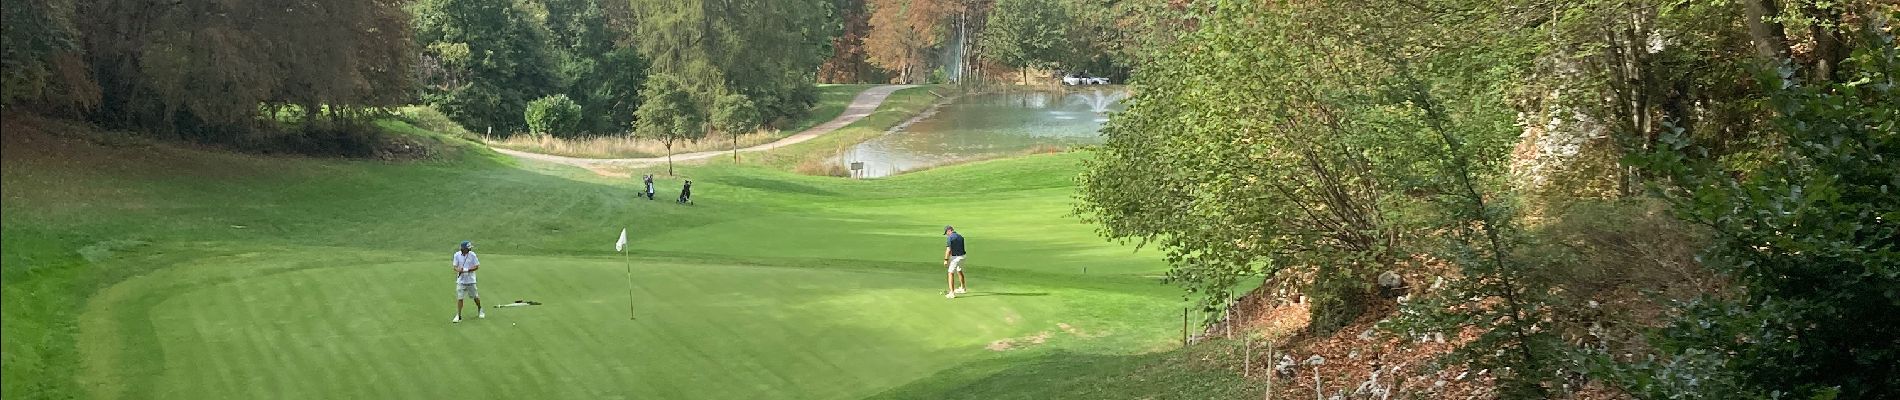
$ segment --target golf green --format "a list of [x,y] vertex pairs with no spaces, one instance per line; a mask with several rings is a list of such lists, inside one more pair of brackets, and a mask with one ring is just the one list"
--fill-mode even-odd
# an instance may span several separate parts
[[[46,345],[9,338],[9,359],[58,371],[69,362],[70,378],[82,397],[177,399],[432,398],[861,398],[959,383],[998,372],[998,365],[1047,362],[1076,355],[1127,356],[1169,348],[1179,328],[1180,295],[1155,277],[1165,268],[1156,254],[1102,241],[1068,212],[1081,153],[1046,155],[949,167],[870,182],[802,176],[765,168],[719,164],[682,168],[695,182],[696,205],[632,199],[636,182],[564,167],[518,163],[476,151],[453,162],[394,164],[239,156],[162,146],[130,149],[56,140],[58,153],[8,147],[6,176],[7,322],[66,315],[57,307],[40,310],[24,300],[57,301],[28,284],[57,281],[87,296],[73,300],[71,328],[47,328]],[[459,240],[474,240],[482,257],[481,294],[489,307],[517,299],[543,302],[538,306],[487,309],[489,317],[450,324],[454,305],[450,251]],[[945,299],[941,228],[950,223],[969,236],[971,294]],[[45,260],[62,260],[82,277],[43,275]],[[627,257],[612,250],[621,228],[632,232]],[[662,178],[663,197],[676,188],[680,178]],[[72,357],[57,357],[62,343],[70,343]],[[10,365],[8,381],[25,375]]]
[[[149,327],[127,327],[128,319],[88,318],[82,332],[144,332],[155,349],[135,346],[125,355],[91,354],[99,359],[127,360],[126,368],[87,380],[131,383],[102,397],[197,398],[420,398],[466,391],[488,397],[855,398],[983,354],[988,341],[1055,329],[1061,307],[1046,288],[998,283],[951,303],[929,289],[929,276],[873,271],[641,261],[633,269],[631,311],[624,265],[614,259],[487,255],[482,290],[489,306],[519,298],[541,302],[541,306],[489,309],[488,319],[476,319],[472,308],[461,324],[448,323],[450,285],[441,261],[403,261],[417,255],[385,254],[340,262],[274,262],[267,252],[165,269],[111,288],[94,305],[102,312],[135,317]],[[342,249],[278,249],[270,253],[328,253]]]

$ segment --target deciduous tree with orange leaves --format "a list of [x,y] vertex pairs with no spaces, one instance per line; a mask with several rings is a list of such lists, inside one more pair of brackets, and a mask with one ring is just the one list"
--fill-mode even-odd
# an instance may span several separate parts
[[944,23],[956,9],[954,2],[949,0],[871,0],[870,33],[864,40],[865,50],[869,60],[872,64],[898,73],[900,81],[906,83],[914,81],[919,74],[913,74],[926,67],[928,49],[938,44],[944,36]]

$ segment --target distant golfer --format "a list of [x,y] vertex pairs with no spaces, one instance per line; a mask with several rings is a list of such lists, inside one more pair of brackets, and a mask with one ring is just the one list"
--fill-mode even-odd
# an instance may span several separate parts
[[967,280],[961,267],[966,255],[964,237],[955,231],[953,227],[945,226],[944,233],[947,237],[944,261],[947,271],[947,279],[949,286],[945,294],[945,298],[955,298],[956,294],[966,293]]
[[476,254],[472,250],[472,241],[462,241],[458,252],[454,252],[452,263],[456,273],[456,314],[451,323],[457,323],[461,321],[465,298],[472,298],[478,310],[478,318],[485,318],[485,312],[483,311],[476,284],[476,272],[479,268],[479,261]]
[[683,204],[690,204],[691,200],[692,192],[691,193],[692,183],[690,180],[685,180],[678,199],[677,202]]
[[649,200],[653,200],[655,195],[654,179],[652,174],[646,174],[644,177],[645,191],[644,195]]

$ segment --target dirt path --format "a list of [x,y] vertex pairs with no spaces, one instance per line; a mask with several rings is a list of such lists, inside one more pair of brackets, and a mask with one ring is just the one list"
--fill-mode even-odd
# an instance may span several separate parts
[[[858,94],[841,114],[832,120],[779,140],[769,143],[739,149],[738,152],[757,152],[806,141],[841,128],[869,115],[877,109],[892,92],[915,85],[885,85],[870,88]],[[609,159],[579,158],[527,152],[491,147],[494,151],[521,159],[541,161],[572,165],[593,170],[606,166],[644,166],[668,162],[666,157]],[[730,149],[676,154],[672,158],[674,162],[697,160],[732,154]]]

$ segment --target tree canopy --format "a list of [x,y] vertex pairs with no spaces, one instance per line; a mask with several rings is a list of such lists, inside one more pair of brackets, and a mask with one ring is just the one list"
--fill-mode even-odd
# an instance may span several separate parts
[[767,120],[802,115],[816,100],[814,85],[816,71],[830,53],[829,45],[836,31],[832,29],[832,4],[825,0],[638,0],[633,2],[633,15],[638,22],[635,35],[640,39],[636,44],[655,72],[676,76],[682,89],[703,105],[709,105],[719,92],[743,94],[752,100]]
[[998,0],[991,14],[981,42],[986,56],[1008,66],[1025,69],[1034,68],[1050,68],[1070,58],[1075,43],[1071,42],[1076,23],[1071,14],[1068,6],[1055,0]]
[[668,173],[672,175],[671,150],[676,141],[697,139],[706,135],[703,129],[706,119],[704,109],[693,98],[686,85],[670,74],[656,74],[649,77],[642,91],[643,101],[637,112],[635,132],[637,136],[661,140],[668,151]]
[[953,10],[950,0],[871,0],[869,6],[871,13],[869,19],[870,30],[864,40],[868,60],[874,65],[896,72],[901,82],[916,82],[928,65],[929,58],[928,52],[942,41],[947,28],[944,24]]
[[[1077,210],[1111,239],[1141,241],[1167,252],[1170,278],[1213,310],[1222,307],[1240,282],[1264,278],[1313,296],[1311,330],[1321,334],[1374,312],[1394,333],[1467,332],[1447,360],[1494,372],[1500,398],[1547,398],[1576,393],[1575,379],[1587,376],[1642,398],[1877,398],[1895,386],[1892,320],[1896,232],[1892,190],[1892,153],[1896,52],[1890,22],[1900,15],[1893,7],[1825,2],[1507,2],[1434,0],[1356,3],[1229,3],[1133,18],[1137,21],[1182,21],[1182,33],[1152,32],[1131,41],[1161,44],[1138,57],[1131,105],[1104,128],[1108,140],[1088,163]],[[1604,246],[1696,241],[1694,237],[1647,238],[1687,231],[1595,231],[1587,241],[1563,234],[1572,207],[1646,198],[1664,201],[1684,220],[1711,230],[1707,252],[1681,255],[1701,275],[1649,283],[1621,275],[1630,260],[1654,269],[1669,266],[1661,259],[1599,258]],[[1373,307],[1372,276],[1382,269],[1443,281],[1411,293],[1392,307]],[[1592,323],[1631,323],[1610,334]],[[1602,316],[1641,311],[1648,320]]]
[[423,98],[463,125],[479,132],[492,128],[505,133],[522,130],[525,126],[519,117],[529,101],[554,91],[558,82],[554,72],[554,51],[548,42],[550,33],[535,20],[521,5],[510,0],[418,0],[408,7],[416,16],[416,41],[423,49]]
[[152,1],[57,0],[44,2],[10,1],[6,3],[4,101],[10,105],[31,105],[58,112],[83,115],[107,125],[175,132],[205,140],[228,141],[265,126],[260,109],[282,110],[301,115],[299,121],[343,115],[368,108],[400,104],[408,101],[412,45],[407,39],[411,19],[396,0],[361,1],[338,4],[315,1],[260,3],[179,3]]
[[758,128],[760,122],[756,106],[745,96],[741,94],[730,94],[719,97],[713,104],[709,121],[717,131],[731,135],[741,134],[753,131]]

